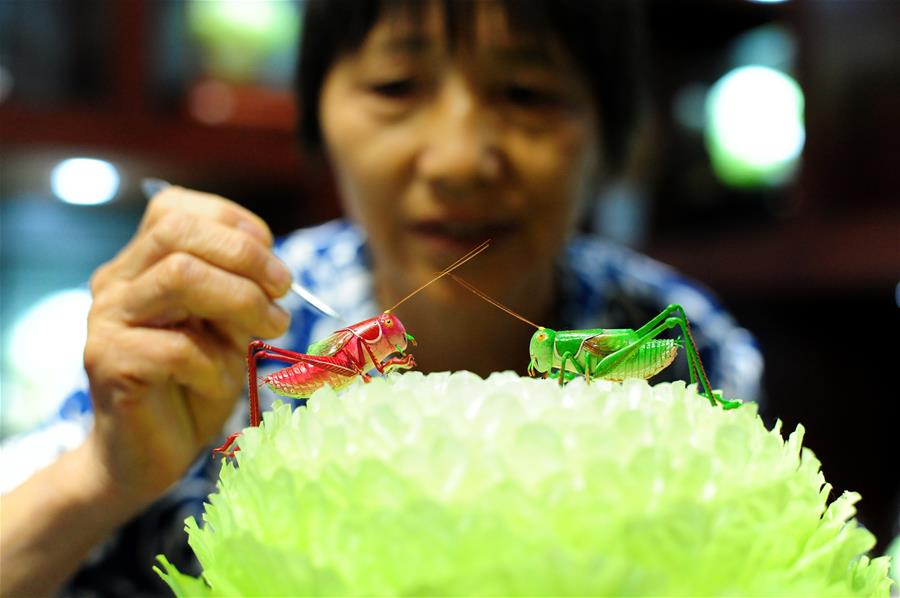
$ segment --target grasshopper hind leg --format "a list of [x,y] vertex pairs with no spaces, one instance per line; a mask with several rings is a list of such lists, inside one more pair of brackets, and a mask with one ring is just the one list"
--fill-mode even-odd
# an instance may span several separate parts
[[721,393],[712,391],[706,372],[699,355],[685,311],[680,305],[674,304],[668,306],[663,313],[668,314],[673,314],[684,337],[684,347],[688,362],[692,383],[697,384],[714,406],[719,405],[722,409],[727,410],[738,408],[743,404],[741,401],[727,400],[723,398]]

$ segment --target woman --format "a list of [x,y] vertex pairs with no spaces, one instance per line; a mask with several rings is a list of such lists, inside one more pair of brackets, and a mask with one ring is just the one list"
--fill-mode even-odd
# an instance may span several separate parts
[[[349,221],[329,223],[280,240],[273,257],[271,232],[257,216],[225,199],[177,187],[154,197],[132,242],[92,277],[93,300],[85,358],[91,392],[72,395],[67,412],[93,411],[93,428],[86,427],[84,441],[3,498],[2,593],[46,593],[69,580],[69,589],[99,588],[104,594],[157,591],[152,556],[184,545],[183,518],[198,512],[216,474],[206,455],[241,396],[248,339],[281,337],[275,344],[299,351],[341,325],[289,299],[278,305],[294,277],[329,301],[351,322],[370,317],[410,292],[485,238],[492,247],[459,270],[469,281],[531,319],[555,327],[639,326],[672,300],[685,305],[717,385],[757,382],[758,368],[743,372],[735,364],[759,363],[751,342],[705,294],[655,262],[593,239],[572,239],[577,223],[596,186],[621,166],[638,104],[631,2],[540,1],[452,2],[325,0],[308,2],[299,81],[303,139],[331,163]],[[422,371],[469,369],[483,375],[496,370],[525,370],[530,329],[444,279],[402,306],[397,314],[420,341],[414,355]]]

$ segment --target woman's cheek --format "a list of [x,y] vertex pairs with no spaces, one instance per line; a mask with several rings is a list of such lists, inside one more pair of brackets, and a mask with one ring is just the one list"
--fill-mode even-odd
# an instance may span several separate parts
[[585,169],[581,167],[583,160],[579,154],[581,149],[577,143],[529,144],[523,141],[515,150],[517,157],[514,161],[518,164],[517,169],[527,193],[536,202],[559,208],[561,202],[573,205],[577,202],[577,190],[580,186],[582,177],[586,176]]
[[591,158],[575,136],[564,142],[532,146],[522,150],[526,157],[520,170],[528,201],[529,231],[532,246],[531,251],[535,259],[551,259],[560,249],[564,241],[572,232],[582,208],[590,174],[588,163]]
[[371,190],[378,192],[382,200],[394,203],[399,199],[397,194],[403,191],[409,183],[409,168],[413,153],[412,135],[403,124],[368,123],[364,126],[360,126],[350,143],[352,147],[347,154],[352,153],[351,166],[359,180],[364,183],[366,191]]
[[360,136],[355,143],[350,143],[345,147],[340,147],[340,156],[333,162],[337,171],[343,203],[350,215],[359,220],[365,220],[365,225],[378,219],[378,215],[391,207],[389,198],[396,195],[393,182],[390,175],[391,167],[388,156],[373,150],[371,144],[364,136]]

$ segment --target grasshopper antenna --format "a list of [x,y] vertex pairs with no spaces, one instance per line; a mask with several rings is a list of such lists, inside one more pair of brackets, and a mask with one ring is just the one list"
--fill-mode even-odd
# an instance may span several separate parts
[[454,262],[444,270],[439,273],[429,281],[410,293],[391,307],[387,309],[384,313],[390,313],[400,305],[421,291],[428,286],[444,276],[448,275],[451,272],[479,254],[489,247],[490,239],[483,242],[463,256]]
[[469,283],[452,273],[446,272],[453,280],[484,300],[512,316],[538,329],[542,329],[544,327],[539,326],[490,297]]

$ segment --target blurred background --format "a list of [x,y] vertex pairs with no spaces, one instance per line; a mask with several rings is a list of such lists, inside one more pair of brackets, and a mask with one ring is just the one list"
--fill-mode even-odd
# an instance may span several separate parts
[[[739,321],[756,335],[766,362],[763,417],[769,425],[780,418],[789,432],[800,422],[835,491],[861,491],[860,520],[878,535],[881,550],[895,534],[900,501],[898,360],[900,348],[900,2],[893,0],[787,0],[779,3],[741,0],[647,0],[652,66],[647,82],[651,102],[626,173],[598,197],[586,226],[665,261],[714,289]],[[146,202],[138,185],[143,177],[157,177],[231,198],[262,215],[277,234],[340,215],[333,185],[322,165],[303,159],[294,137],[295,113],[291,90],[301,18],[300,4],[291,0],[126,1],[106,0],[0,0],[0,323],[2,330],[0,433],[5,436],[34,425],[53,408],[61,393],[82,379],[80,359],[90,298],[85,285],[93,270],[116,253],[132,235]]]

